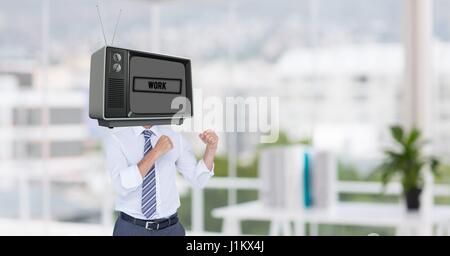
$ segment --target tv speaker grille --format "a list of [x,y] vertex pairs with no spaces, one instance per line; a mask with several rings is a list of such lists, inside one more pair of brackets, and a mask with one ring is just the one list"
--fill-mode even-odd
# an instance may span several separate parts
[[113,78],[109,78],[108,81],[108,98],[107,103],[108,107],[113,108],[123,108],[124,106],[124,96],[125,92],[124,79]]

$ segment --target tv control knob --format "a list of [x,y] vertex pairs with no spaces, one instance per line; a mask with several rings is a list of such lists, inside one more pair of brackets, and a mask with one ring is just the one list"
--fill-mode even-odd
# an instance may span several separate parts
[[118,53],[114,53],[113,56],[113,60],[116,62],[120,62],[122,58],[120,54]]
[[112,68],[114,72],[120,72],[121,70],[121,65],[117,63],[113,64]]

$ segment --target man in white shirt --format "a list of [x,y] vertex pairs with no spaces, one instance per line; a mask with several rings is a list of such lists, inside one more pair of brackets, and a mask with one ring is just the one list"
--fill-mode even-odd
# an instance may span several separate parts
[[207,145],[202,159],[198,163],[189,144],[180,134],[165,126],[153,126],[149,125],[122,129],[111,133],[105,141],[107,168],[111,176],[113,185],[117,195],[115,208],[119,215],[114,228],[113,235],[117,236],[134,235],[146,236],[159,235],[185,235],[185,230],[178,220],[177,212],[180,202],[175,180],[176,169],[195,187],[202,188],[213,174],[214,157],[217,149],[218,137],[214,131],[208,130],[198,135],[200,139]]

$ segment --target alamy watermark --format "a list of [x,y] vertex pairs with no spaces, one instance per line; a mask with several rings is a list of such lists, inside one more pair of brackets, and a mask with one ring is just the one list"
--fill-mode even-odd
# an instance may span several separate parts
[[[185,119],[184,124],[177,129],[181,131],[192,132],[200,132],[211,127],[218,132],[242,132],[257,133],[261,134],[260,139],[260,143],[272,143],[277,141],[279,136],[279,97],[264,97],[260,96],[236,97],[227,97],[223,98],[215,97],[203,97],[202,89],[194,89],[194,111],[193,118],[189,118]],[[191,103],[186,97],[177,97],[172,101],[171,108],[180,110],[175,116],[181,117],[187,110],[191,108]]]

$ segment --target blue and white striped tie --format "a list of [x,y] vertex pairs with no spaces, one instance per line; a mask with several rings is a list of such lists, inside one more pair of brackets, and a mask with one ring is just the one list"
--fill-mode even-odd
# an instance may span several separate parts
[[[155,170],[155,166],[153,165],[150,170],[144,178],[142,185],[142,201],[141,208],[144,215],[146,217],[149,219],[155,214],[156,210],[156,185]],[[151,141],[150,137],[154,134],[149,130],[144,130],[143,134],[145,139],[144,152],[144,157],[152,148]]]

